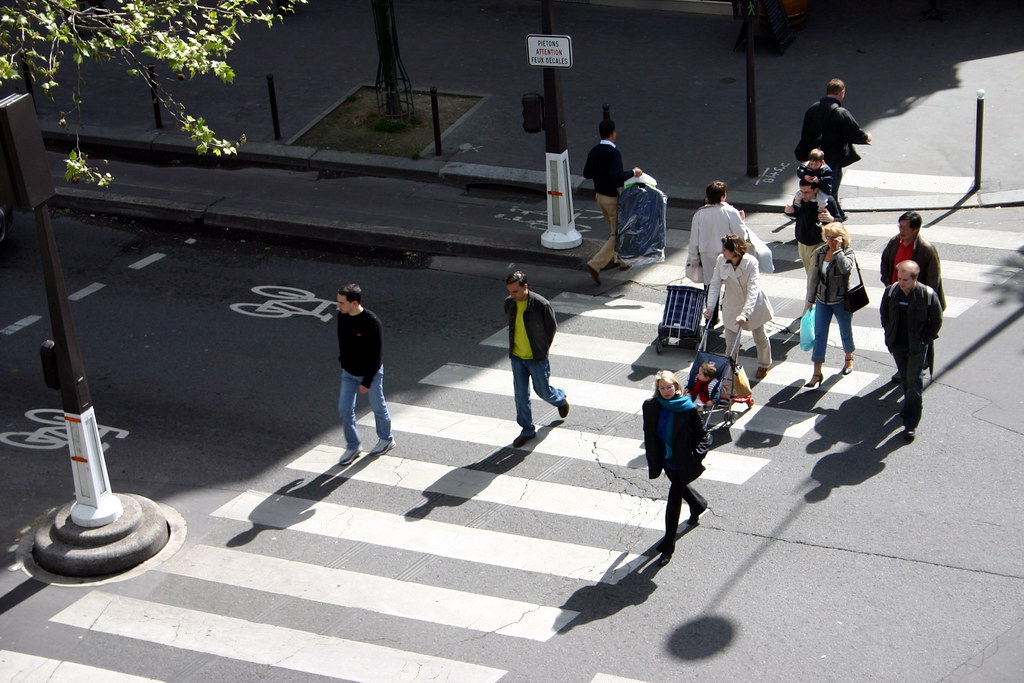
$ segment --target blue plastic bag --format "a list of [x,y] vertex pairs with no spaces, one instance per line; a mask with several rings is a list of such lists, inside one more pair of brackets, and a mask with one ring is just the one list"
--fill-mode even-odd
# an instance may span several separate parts
[[815,307],[812,307],[805,312],[801,320],[800,337],[800,348],[804,351],[810,351],[814,344],[815,330]]

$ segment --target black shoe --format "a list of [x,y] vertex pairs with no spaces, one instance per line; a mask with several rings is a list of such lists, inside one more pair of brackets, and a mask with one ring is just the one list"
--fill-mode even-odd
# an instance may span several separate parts
[[707,511],[708,507],[705,505],[703,509],[699,513],[692,515],[687,519],[685,523],[689,526],[695,526],[699,525],[699,517]]
[[516,448],[520,448],[528,442],[532,440],[536,437],[536,433],[532,434],[522,434],[514,439],[512,445]]
[[672,554],[662,554],[658,561],[658,567],[665,567],[670,562],[672,558]]
[[915,440],[916,436],[916,431],[913,429],[906,428],[903,433],[903,437],[906,441],[911,442]]
[[569,402],[565,399],[561,405],[557,406],[558,412],[560,418],[564,419],[568,416],[570,408]]
[[902,379],[899,373],[895,373],[890,379],[891,383],[898,384],[902,383]]

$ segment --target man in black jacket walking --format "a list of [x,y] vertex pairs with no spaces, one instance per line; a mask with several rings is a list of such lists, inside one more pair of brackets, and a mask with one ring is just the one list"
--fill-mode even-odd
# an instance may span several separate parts
[[599,125],[600,142],[590,150],[583,172],[584,178],[593,180],[597,202],[605,219],[610,225],[610,236],[603,246],[584,266],[597,285],[601,284],[599,273],[616,255],[618,191],[629,178],[642,176],[642,169],[635,167],[630,171],[623,171],[622,157],[615,144],[617,136],[614,120],[604,119]]
[[[839,79],[832,79],[827,84],[826,95],[805,111],[801,134],[801,140],[796,151],[800,161],[806,160],[806,153],[801,155],[805,147],[807,151],[816,146],[824,151],[826,163],[833,169],[833,196],[839,206],[839,190],[844,168],[860,160],[860,156],[853,147],[854,144],[870,144],[872,135],[863,131],[851,113],[842,106],[846,91],[844,82]],[[840,209],[839,220],[846,221],[846,214]]]

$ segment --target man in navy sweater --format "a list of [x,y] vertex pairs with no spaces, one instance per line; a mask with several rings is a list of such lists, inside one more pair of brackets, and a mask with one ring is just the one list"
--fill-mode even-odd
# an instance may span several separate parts
[[[603,246],[584,266],[597,285],[601,284],[599,273],[616,255],[618,191],[629,177],[639,177],[643,170],[636,166],[630,171],[624,171],[621,155],[616,146],[615,142],[617,135],[614,121],[605,118],[599,125],[600,142],[590,150],[583,172],[584,178],[593,180],[597,202],[605,219],[610,225],[610,236]],[[624,269],[629,267],[620,265]]]

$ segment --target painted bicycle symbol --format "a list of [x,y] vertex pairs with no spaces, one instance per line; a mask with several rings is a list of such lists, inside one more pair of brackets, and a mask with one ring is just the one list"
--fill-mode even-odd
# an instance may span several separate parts
[[[548,230],[548,214],[546,209],[542,210],[528,209],[512,206],[507,213],[499,213],[494,216],[498,219],[512,221],[525,224],[531,229],[542,232]],[[590,221],[603,221],[602,215],[598,209],[575,210],[573,215],[576,229],[582,233],[592,230],[586,223]]]
[[[60,449],[68,446],[67,430],[63,411],[56,409],[33,409],[24,414],[29,420],[46,425],[31,432],[10,432],[0,433],[0,442],[17,447],[39,450]],[[102,446],[105,450],[110,446],[102,440],[110,435],[118,439],[123,439],[129,435],[129,431],[101,425],[97,425]]]
[[316,317],[325,322],[332,320],[332,314],[323,312],[336,306],[336,301],[318,299],[313,293],[305,290],[291,287],[271,285],[253,287],[251,291],[267,299],[260,303],[236,303],[230,305],[231,310],[246,315],[269,318],[285,318],[295,315]]

